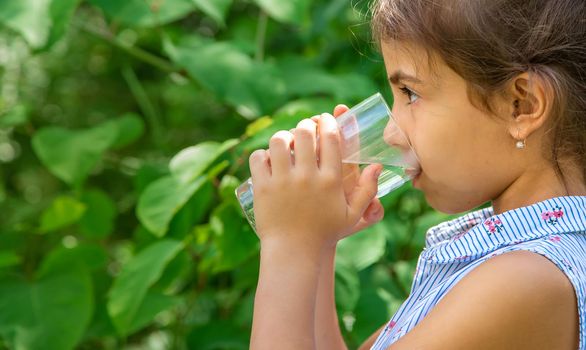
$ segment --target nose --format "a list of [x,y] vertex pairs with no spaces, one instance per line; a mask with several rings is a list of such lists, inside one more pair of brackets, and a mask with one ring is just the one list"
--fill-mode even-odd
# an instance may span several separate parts
[[408,150],[409,148],[409,142],[406,135],[399,127],[395,121],[391,118],[386,125],[383,133],[383,137],[385,141],[388,145],[393,147],[397,147],[401,149]]
[[407,136],[393,119],[390,119],[385,128],[383,134],[384,141],[391,147],[395,147],[401,150],[403,159],[402,160],[403,164],[409,167],[405,172],[412,177],[421,171],[421,165],[416,153]]

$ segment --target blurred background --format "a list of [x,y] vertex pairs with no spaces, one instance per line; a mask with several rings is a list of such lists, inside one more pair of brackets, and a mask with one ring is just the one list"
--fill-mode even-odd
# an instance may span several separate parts
[[[323,112],[331,112],[337,103],[352,105],[380,90],[390,105],[393,101],[381,57],[370,40],[367,0],[1,0],[0,13],[0,349],[248,349],[259,262],[259,242],[243,216],[234,195],[235,188],[249,176],[248,157],[253,150],[266,147],[270,136],[278,130],[293,128],[301,119]],[[350,350],[357,346],[392,316],[409,292],[416,263],[428,228],[450,217],[431,210],[420,193],[407,185],[382,198],[387,214],[382,222],[339,243],[336,264],[336,300],[342,330]]]

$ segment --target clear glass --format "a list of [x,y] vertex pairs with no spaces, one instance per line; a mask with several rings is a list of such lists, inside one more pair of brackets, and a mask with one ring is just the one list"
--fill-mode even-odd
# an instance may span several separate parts
[[[415,152],[410,146],[406,137],[393,118],[389,108],[380,93],[376,93],[336,118],[339,127],[341,139],[340,143],[343,163],[358,164],[361,170],[369,164],[378,163],[384,166],[378,181],[378,191],[376,197],[380,198],[403,185],[419,173],[419,163]],[[235,194],[250,225],[256,231],[253,206],[253,186],[252,181],[250,177],[236,189]]]

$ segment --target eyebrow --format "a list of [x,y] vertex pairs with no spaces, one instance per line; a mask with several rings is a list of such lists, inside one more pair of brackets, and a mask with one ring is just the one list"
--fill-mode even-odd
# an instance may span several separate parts
[[423,84],[423,81],[413,76],[407,74],[402,71],[399,70],[391,74],[388,78],[389,81],[393,84],[397,84],[401,81],[409,81],[416,84]]

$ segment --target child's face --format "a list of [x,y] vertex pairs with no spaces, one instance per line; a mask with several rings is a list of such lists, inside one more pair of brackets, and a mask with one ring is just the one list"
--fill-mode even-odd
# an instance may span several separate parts
[[[393,116],[399,126],[405,133],[421,162],[422,172],[414,182],[414,187],[423,191],[429,204],[437,210],[448,213],[457,213],[469,210],[498,197],[522,173],[519,151],[515,149],[515,140],[508,131],[506,118],[491,116],[473,106],[467,97],[465,81],[439,59],[434,69],[435,75],[430,72],[425,50],[415,47],[409,47],[410,51],[403,50],[406,46],[396,43],[383,43],[382,48],[387,74],[390,78],[398,71],[410,76],[415,76],[423,82],[419,85],[407,80],[391,81],[391,86],[394,97]],[[414,93],[409,96],[405,94],[405,87]],[[503,104],[495,109],[505,111]],[[386,140],[390,145],[395,140]]]

